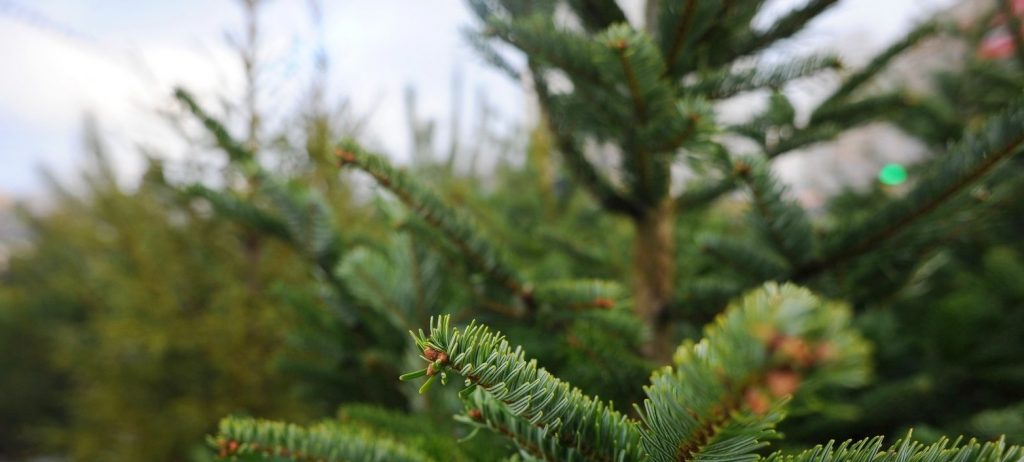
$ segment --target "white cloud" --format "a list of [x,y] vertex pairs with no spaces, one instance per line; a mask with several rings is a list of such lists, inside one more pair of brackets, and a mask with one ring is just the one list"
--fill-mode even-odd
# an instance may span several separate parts
[[[68,0],[0,3],[0,54],[6,67],[0,79],[0,190],[33,193],[40,183],[28,180],[37,161],[69,172],[75,159],[81,113],[94,111],[117,149],[118,161],[129,175],[138,169],[139,159],[130,146],[138,140],[154,144],[173,144],[173,138],[152,115],[152,108],[168,105],[172,86],[183,84],[201,95],[238,94],[241,80],[237,59],[223,40],[224,29],[240,31],[242,16],[235,2],[202,0],[111,2],[84,2]],[[331,94],[352,99],[357,113],[375,111],[370,127],[372,134],[388,152],[401,158],[408,154],[408,128],[405,120],[403,89],[408,83],[418,89],[421,114],[447,122],[451,109],[451,72],[461,70],[464,79],[463,132],[468,132],[476,118],[470,101],[479,91],[513,120],[526,112],[518,85],[487,69],[463,41],[457,30],[471,19],[462,0],[419,2],[403,1],[351,0],[347,2],[327,2],[322,32],[331,60]],[[271,88],[263,102],[264,109],[285,111],[297,104],[317,37],[303,2],[270,2],[263,16],[264,35],[265,83]],[[811,44],[855,31],[871,30],[876,47],[896,36],[916,16],[953,0],[904,1],[892,0],[846,0],[810,32]],[[38,18],[26,21],[25,9],[10,6],[20,4],[38,8]],[[781,12],[804,0],[779,0],[773,3]],[[448,140],[444,130],[438,139]]]

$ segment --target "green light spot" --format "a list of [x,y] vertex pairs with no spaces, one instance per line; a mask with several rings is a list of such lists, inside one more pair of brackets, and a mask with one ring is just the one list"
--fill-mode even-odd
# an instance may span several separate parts
[[880,171],[878,177],[880,182],[886,185],[894,186],[901,184],[907,180],[907,173],[905,168],[902,165],[891,163],[884,166]]

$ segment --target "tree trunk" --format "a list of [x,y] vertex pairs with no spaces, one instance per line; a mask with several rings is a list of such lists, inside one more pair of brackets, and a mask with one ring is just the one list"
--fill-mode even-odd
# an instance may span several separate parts
[[648,210],[646,214],[636,221],[633,251],[635,310],[637,314],[650,328],[653,336],[645,351],[650,358],[660,360],[670,358],[674,348],[674,340],[665,317],[666,311],[674,292],[675,268],[675,251],[673,209],[671,201],[665,201],[659,206]]

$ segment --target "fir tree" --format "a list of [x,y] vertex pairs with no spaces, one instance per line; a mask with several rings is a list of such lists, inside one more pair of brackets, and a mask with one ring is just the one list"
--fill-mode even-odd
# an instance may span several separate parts
[[[1024,118],[1011,77],[1005,101],[966,109],[941,98],[972,98],[954,90],[978,73],[974,68],[952,72],[936,95],[919,96],[901,88],[880,90],[874,81],[899,55],[938,33],[976,41],[980,35],[935,22],[920,25],[858,70],[843,70],[834,56],[806,56],[779,63],[761,62],[760,53],[795,34],[836,2],[812,0],[759,30],[751,25],[763,2],[650,1],[645,28],[631,26],[615,1],[505,1],[470,1],[484,27],[467,35],[489,61],[513,76],[529,75],[547,128],[535,138],[527,171],[551,171],[548,153],[557,152],[559,164],[592,199],[602,214],[623,217],[632,229],[632,264],[563,238],[551,240],[576,270],[592,260],[586,280],[516,257],[532,244],[492,222],[495,216],[466,200],[453,206],[442,185],[439,192],[351,140],[340,143],[335,153],[340,165],[365,172],[409,209],[400,224],[410,240],[431,243],[435,254],[459,263],[455,286],[468,289],[470,306],[444,307],[442,294],[393,304],[381,283],[401,284],[393,242],[378,260],[353,251],[345,259],[313,260],[327,272],[333,263],[336,295],[350,301],[351,329],[387,345],[394,357],[409,358],[409,351],[390,343],[391,333],[445,312],[462,319],[482,318],[528,337],[552,368],[582,379],[583,385],[634,402],[637,373],[672,356],[672,367],[654,372],[644,400],[632,413],[591,396],[526,358],[524,351],[482,325],[454,328],[448,315],[430,320],[431,331],[414,335],[417,350],[428,366],[402,378],[428,377],[420,392],[435,381],[464,380],[462,422],[511,440],[523,460],[756,460],[788,407],[803,415],[835,405],[836,385],[859,385],[865,380],[863,343],[845,329],[847,314],[792,286],[764,285],[719,314],[723,303],[768,281],[797,281],[828,295],[850,299],[858,309],[908,284],[923,255],[962,232],[991,222],[1002,201],[975,203],[968,192],[980,185],[1007,200],[1020,188],[1020,176],[1009,166],[1024,140]],[[936,150],[904,195],[880,194],[851,212],[814,217],[793,201],[772,171],[771,161],[792,151],[832,140],[856,126],[879,120],[892,121]],[[337,460],[365,457],[432,459],[389,435],[367,448],[358,436],[359,429],[303,428],[243,419],[227,421],[213,442],[224,457],[275,456]],[[767,459],[854,460],[877,457],[922,460],[1020,460],[1020,449],[1001,443],[914,443],[908,438],[883,451],[880,438],[827,446],[792,455],[777,453]],[[293,192],[276,214],[297,217],[266,228],[298,248],[326,249],[330,232],[316,230],[333,220]],[[782,88],[796,79],[840,70],[842,82],[802,121]],[[744,191],[749,226],[738,232],[722,232],[709,225],[691,226],[695,217],[714,217],[714,206],[734,190]],[[754,90],[768,93],[767,109],[734,126],[716,121],[715,103]],[[237,144],[184,93],[178,93],[230,154]],[[570,212],[566,229],[579,230],[588,208],[573,209],[573,194],[563,193],[554,206]],[[496,50],[499,42],[523,52],[527,65],[520,70]],[[716,317],[701,342],[683,341],[695,324]],[[551,210],[551,185],[535,175],[542,209]],[[756,152],[739,152],[729,136],[752,140]],[[410,274],[418,291],[423,277],[421,261],[412,261]],[[698,177],[684,183],[673,176],[683,166]],[[566,351],[580,351],[587,360],[563,358]],[[602,217],[604,229],[616,230],[615,219]],[[857,403],[864,412],[878,412],[867,401]],[[563,332],[557,340],[536,330]],[[1013,422],[990,412],[996,422]],[[952,218],[958,226],[937,225]],[[878,278],[878,272],[905,276]]]
[[[833,55],[764,60],[762,52],[796,34],[837,2],[813,0],[755,29],[764,1],[649,0],[644,26],[631,24],[614,0],[471,0],[482,27],[466,34],[486,59],[515,78],[527,76],[540,104],[543,125],[531,133],[525,167],[499,167],[490,189],[454,170],[460,150],[453,142],[443,163],[429,158],[430,126],[412,117],[419,155],[411,169],[395,165],[343,136],[322,113],[312,114],[294,172],[273,170],[263,157],[254,91],[249,87],[247,123],[240,137],[184,90],[175,94],[227,160],[228,187],[184,184],[173,194],[157,168],[138,198],[186,215],[199,234],[237,240],[237,247],[218,248],[235,310],[256,302],[264,313],[267,293],[299,316],[282,365],[327,407],[344,404],[338,418],[307,426],[229,417],[210,441],[219,456],[239,460],[1024,460],[1022,450],[994,438],[1020,427],[1019,224],[1013,205],[1023,185],[1015,156],[1024,142],[1019,22],[1008,1],[970,28],[956,29],[940,21],[919,25],[860,69],[844,69]],[[828,211],[811,213],[794,201],[772,170],[772,160],[874,121],[892,121],[933,152],[902,193],[879,188],[832,201]],[[123,264],[143,269],[136,285],[120,283],[124,267],[88,287],[125,286],[118,292],[128,312],[157,278],[212,297],[201,279],[206,259],[181,257],[172,280],[156,277],[159,263],[180,252],[189,235],[175,228],[172,218],[97,187],[96,216],[124,224],[123,206],[154,214],[154,229],[118,228],[138,255]],[[937,78],[935,90],[927,95],[886,87],[877,81],[892,62],[919,43],[940,34],[969,44],[972,54],[993,23],[1008,29],[1017,46],[997,59],[982,46],[964,65]],[[840,84],[807,117],[801,117],[785,91],[787,84],[818,74],[839,74]],[[716,103],[758,91],[767,100],[764,110],[735,125],[716,117]],[[336,168],[360,171],[389,193],[363,205],[351,199],[352,187]],[[917,431],[935,444],[915,443],[909,436],[886,448],[876,434],[890,434],[921,419],[938,426]],[[83,457],[144,458],[135,446],[97,448],[90,439]],[[882,383],[865,387],[870,359],[863,336],[875,341]],[[994,440],[986,443],[930,438],[940,431],[968,431]],[[787,434],[795,437],[768,456],[767,445],[789,413]],[[914,296],[923,283],[950,287],[938,300]],[[152,234],[169,247],[156,257],[137,249]],[[426,393],[437,382],[462,381],[459,393]],[[933,406],[979,384],[986,395]],[[192,364],[171,355],[153,363],[173,371]],[[788,280],[851,303],[849,308],[787,283]],[[96,429],[117,428],[110,416],[89,416]],[[926,265],[940,256],[958,263],[940,272]],[[992,308],[966,314],[958,297]],[[235,401],[250,411],[274,413],[247,398]],[[509,47],[525,56],[525,67],[505,59]],[[796,451],[838,437],[860,440]],[[174,296],[157,304],[156,314],[172,311]],[[215,229],[202,218],[207,205],[216,212]],[[221,236],[222,217],[239,224]],[[453,443],[455,437],[470,436],[468,444]]]

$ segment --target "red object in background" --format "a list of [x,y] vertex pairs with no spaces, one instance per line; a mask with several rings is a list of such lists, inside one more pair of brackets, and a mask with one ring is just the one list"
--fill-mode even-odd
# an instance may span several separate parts
[[[1007,58],[1013,55],[1016,47],[1013,38],[1004,26],[1006,22],[1006,18],[1001,14],[992,20],[994,28],[982,41],[977,51],[978,56],[983,59],[998,60]],[[1019,17],[1024,16],[1024,0],[1013,0],[1011,7],[1014,15]]]
[[979,57],[983,59],[997,60],[1009,58],[1015,52],[1015,45],[1011,36],[1007,33],[999,33],[997,34],[991,34],[983,40],[979,47],[977,52]]

